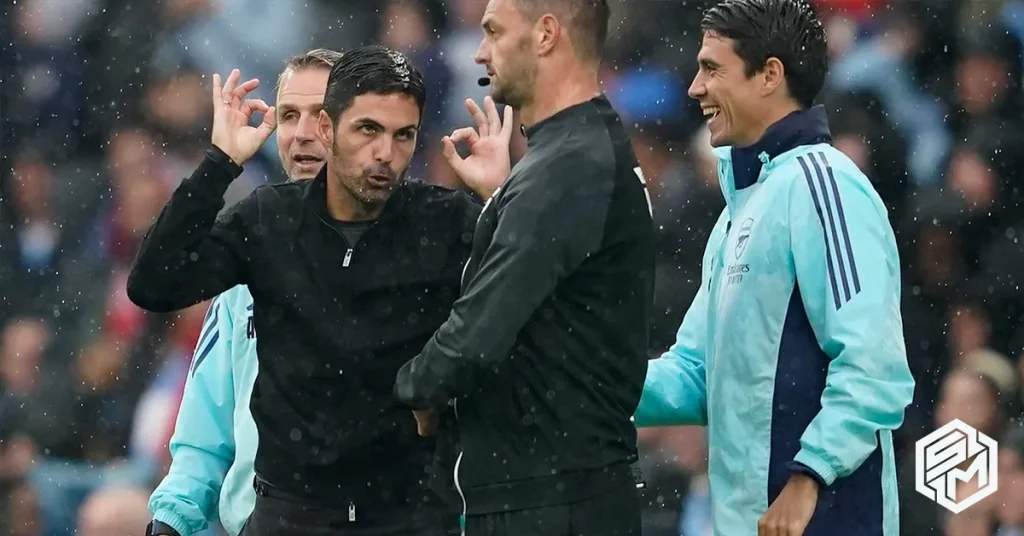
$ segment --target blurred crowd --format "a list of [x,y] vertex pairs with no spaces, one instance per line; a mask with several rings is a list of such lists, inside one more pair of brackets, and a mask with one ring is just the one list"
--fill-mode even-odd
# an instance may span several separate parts
[[[168,465],[167,444],[206,304],[172,315],[154,315],[136,308],[125,296],[125,274],[141,237],[177,184],[198,162],[209,139],[209,74],[236,68],[263,81],[257,96],[272,103],[274,81],[287,57],[318,46],[341,50],[373,41],[407,51],[424,72],[431,92],[420,147],[410,175],[415,178],[459,188],[441,156],[440,135],[468,123],[462,100],[484,96],[472,58],[482,34],[478,24],[487,0],[21,0],[0,7],[0,418],[0,533],[20,536],[139,535],[149,519],[145,501]],[[906,350],[919,387],[898,437],[902,535],[1009,536],[1024,534],[1024,434],[1019,424],[1024,396],[1024,211],[1021,207],[1024,121],[1024,0],[815,0],[828,31],[832,64],[824,96],[835,144],[862,167],[887,205],[901,245]],[[652,328],[652,357],[667,349],[698,285],[699,260],[712,225],[724,205],[699,108],[686,94],[700,41],[699,20],[708,0],[612,0],[613,20],[602,80],[610,98],[632,128],[638,158],[650,183],[660,238],[656,320]],[[641,431],[645,478],[645,535],[710,536],[703,430],[683,427]],[[962,513],[954,516],[914,491],[914,441],[955,417],[1000,441],[998,492]],[[263,183],[283,180],[273,140],[228,191],[229,204]]]

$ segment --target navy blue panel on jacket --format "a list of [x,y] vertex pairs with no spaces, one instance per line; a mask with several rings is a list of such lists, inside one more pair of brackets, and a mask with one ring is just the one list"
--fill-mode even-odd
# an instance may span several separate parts
[[[820,348],[808,318],[797,285],[790,300],[780,344],[775,380],[771,432],[771,451],[767,494],[769,505],[776,499],[792,474],[789,463],[800,450],[799,440],[804,431],[821,409],[821,396],[824,389],[830,360]],[[852,475],[835,481],[832,486],[821,490],[813,519],[804,536],[883,536],[882,468],[883,464],[882,450],[879,446]]]

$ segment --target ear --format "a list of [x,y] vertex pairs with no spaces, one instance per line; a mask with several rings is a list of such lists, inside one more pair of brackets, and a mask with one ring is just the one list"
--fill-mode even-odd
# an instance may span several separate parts
[[328,114],[325,110],[320,110],[318,117],[317,131],[319,140],[328,150],[333,146],[334,126]]
[[562,36],[562,26],[556,17],[548,12],[540,17],[534,25],[534,30],[538,55],[546,55],[551,53],[559,40]]
[[762,96],[767,96],[774,93],[785,84],[785,71],[783,63],[777,57],[769,57],[766,62],[760,74],[763,82],[762,89]]

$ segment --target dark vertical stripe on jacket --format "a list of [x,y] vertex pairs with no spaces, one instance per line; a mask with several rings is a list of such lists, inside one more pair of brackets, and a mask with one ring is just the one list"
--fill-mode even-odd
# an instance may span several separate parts
[[828,237],[827,228],[821,204],[819,199],[811,172],[803,156],[797,158],[803,170],[806,181],[823,231],[823,238],[826,250],[826,255],[828,274],[833,293],[834,301],[837,309],[840,307],[841,303],[831,249],[831,244]]

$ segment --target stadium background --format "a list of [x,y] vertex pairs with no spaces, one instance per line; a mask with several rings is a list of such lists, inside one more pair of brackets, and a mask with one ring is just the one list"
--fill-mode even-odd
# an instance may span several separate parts
[[[0,7],[0,141],[0,534],[31,536],[140,534],[148,518],[145,499],[167,464],[166,444],[206,303],[176,315],[148,315],[125,297],[125,274],[140,237],[180,179],[197,163],[209,137],[208,74],[237,68],[264,81],[258,95],[271,102],[273,82],[286,57],[319,46],[340,49],[375,41],[409,51],[425,72],[431,92],[426,127],[412,175],[447,185],[454,179],[440,157],[440,134],[467,123],[462,99],[483,97],[472,57],[481,36],[478,24],[485,0],[163,0],[23,0]],[[1021,209],[1024,0],[817,0],[829,33],[832,65],[823,102],[830,111],[835,144],[860,164],[887,204],[903,250],[905,343],[919,389],[899,436],[903,535],[1007,536],[1024,525],[1024,437],[1013,424],[1021,412],[1024,278],[1024,213]],[[633,128],[638,154],[653,191],[660,241],[657,305],[651,352],[655,356],[669,344],[696,287],[700,252],[722,203],[698,108],[686,96],[699,41],[700,0],[612,0],[614,15],[603,79],[608,94]],[[913,440],[956,416],[1001,441],[1000,492],[982,503],[952,518],[913,491]],[[648,483],[644,516],[649,535],[709,535],[703,432],[698,428],[644,430],[641,444]],[[230,202],[280,175],[272,142],[229,191]]]

